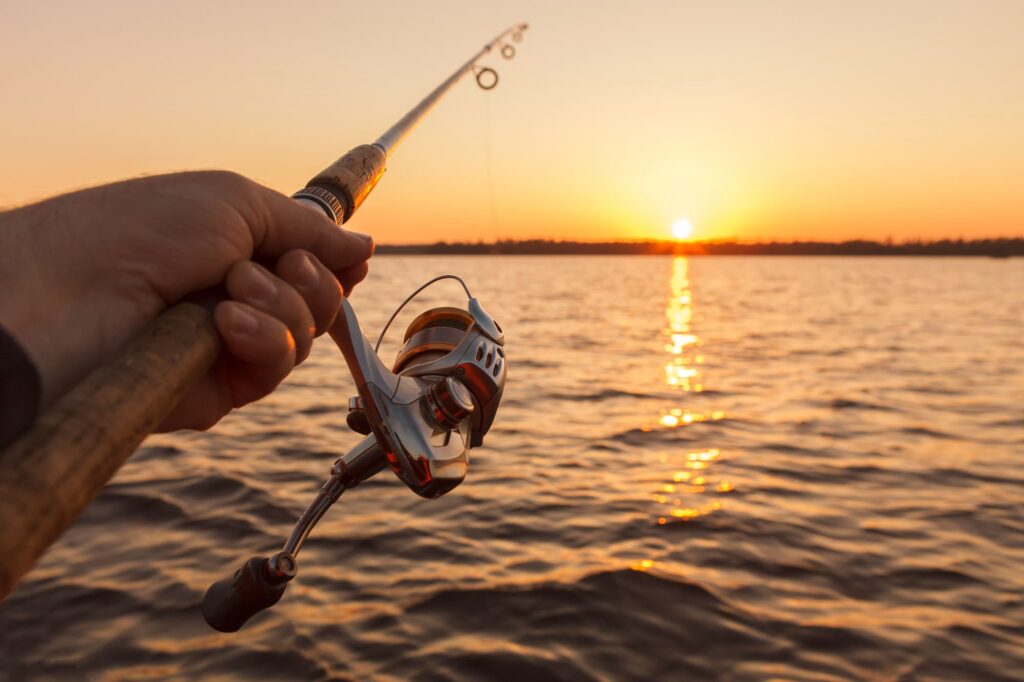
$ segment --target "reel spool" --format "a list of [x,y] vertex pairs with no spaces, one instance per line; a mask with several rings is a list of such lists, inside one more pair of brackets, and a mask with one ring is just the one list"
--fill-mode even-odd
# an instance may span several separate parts
[[438,307],[427,311],[417,316],[409,326],[403,338],[404,345],[397,355],[392,371],[397,374],[408,368],[428,363],[443,357],[455,349],[465,336],[473,322],[473,318],[467,311],[452,307]]

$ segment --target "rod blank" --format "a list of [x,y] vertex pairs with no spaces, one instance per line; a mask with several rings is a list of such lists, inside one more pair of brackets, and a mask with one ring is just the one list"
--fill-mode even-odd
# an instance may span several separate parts
[[460,79],[472,70],[478,60],[485,56],[504,41],[507,36],[513,36],[517,41],[521,38],[522,32],[528,29],[528,24],[522,23],[509,28],[487,44],[404,116],[376,140],[373,145],[380,148],[388,157],[412,129]]

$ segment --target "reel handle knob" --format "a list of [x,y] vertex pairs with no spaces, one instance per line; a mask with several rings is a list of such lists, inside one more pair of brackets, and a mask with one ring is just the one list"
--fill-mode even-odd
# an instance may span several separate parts
[[270,558],[252,557],[232,576],[211,584],[203,598],[202,609],[204,618],[211,627],[222,632],[236,632],[255,614],[276,604],[283,594],[288,582],[296,575],[297,567],[295,558],[290,553],[280,552]]

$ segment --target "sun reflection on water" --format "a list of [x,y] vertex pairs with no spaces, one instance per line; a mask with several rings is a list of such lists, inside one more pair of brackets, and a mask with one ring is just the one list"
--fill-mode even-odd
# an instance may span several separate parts
[[[675,455],[663,455],[661,461],[674,467],[670,480],[661,485],[654,493],[653,500],[658,506],[658,523],[662,525],[675,521],[689,521],[719,510],[723,504],[716,498],[733,491],[733,485],[729,481],[713,477],[712,466],[721,454],[717,448],[687,452],[680,458]],[[693,326],[693,301],[690,287],[688,263],[686,257],[676,257],[673,262],[669,297],[666,309],[667,327],[664,332],[666,338],[665,349],[670,357],[665,366],[665,380],[670,389],[684,394],[704,392],[700,366],[704,364],[705,358],[701,351],[702,343]],[[724,419],[725,413],[721,411],[691,410],[692,401],[683,395],[683,406],[663,409],[657,423],[664,429],[682,428],[694,423]]]

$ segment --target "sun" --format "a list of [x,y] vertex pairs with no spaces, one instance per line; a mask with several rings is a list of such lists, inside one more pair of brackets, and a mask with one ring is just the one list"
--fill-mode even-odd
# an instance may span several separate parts
[[671,225],[671,232],[675,239],[680,240],[686,240],[692,237],[693,231],[693,227],[689,220],[685,218],[679,218]]

